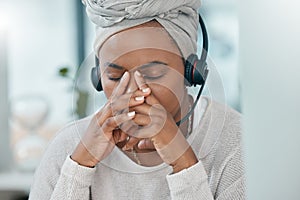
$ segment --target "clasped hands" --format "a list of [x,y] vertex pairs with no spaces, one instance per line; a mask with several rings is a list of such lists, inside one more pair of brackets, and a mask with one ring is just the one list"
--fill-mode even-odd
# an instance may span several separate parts
[[[129,93],[125,93],[130,80],[130,74],[125,72],[119,83],[106,103],[93,117],[86,131],[83,135],[79,143],[71,156],[72,159],[83,166],[92,167],[109,155],[114,147],[117,143],[127,141],[122,150],[127,150],[132,148],[137,144],[138,148],[143,149],[155,149],[164,162],[172,166],[174,173],[180,171],[193,165],[198,161],[193,151],[178,127],[171,114],[167,112],[157,99],[152,93],[141,74],[135,70],[134,78],[138,87],[136,91]],[[127,142],[128,135],[130,139]]]

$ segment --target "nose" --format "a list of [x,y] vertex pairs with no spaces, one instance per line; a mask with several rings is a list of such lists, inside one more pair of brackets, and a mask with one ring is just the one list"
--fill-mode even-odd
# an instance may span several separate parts
[[127,93],[131,93],[137,90],[138,88],[138,86],[135,80],[134,76],[134,72],[131,72],[130,74],[130,78],[126,92]]

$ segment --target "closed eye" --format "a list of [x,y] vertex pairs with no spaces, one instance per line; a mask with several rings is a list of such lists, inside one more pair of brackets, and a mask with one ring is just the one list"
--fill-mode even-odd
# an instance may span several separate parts
[[108,79],[112,81],[116,81],[116,82],[120,80],[122,78],[120,77],[116,78],[112,77],[108,77]]
[[156,64],[158,65],[153,65],[153,66],[142,69],[140,69],[140,71],[144,78],[150,80],[155,80],[163,77],[167,72],[169,68],[165,65],[161,64]]
[[119,81],[123,75],[125,71],[125,69],[121,66],[118,65],[114,63],[106,62],[104,65],[105,69],[106,67],[105,73],[108,79],[112,81]]
[[[156,80],[161,78],[167,73],[168,69],[169,69],[167,64],[159,61],[153,61],[138,67],[139,72],[140,71],[144,78],[151,81],[152,80]],[[108,67],[106,71],[107,78],[112,81],[116,81],[115,82],[119,81],[122,77],[125,71],[125,68],[122,67],[113,63],[106,63],[106,64]]]
[[166,71],[162,71],[164,72],[152,73],[143,73],[142,71],[142,74],[145,80],[146,79],[151,80],[155,80],[163,77],[166,73]]

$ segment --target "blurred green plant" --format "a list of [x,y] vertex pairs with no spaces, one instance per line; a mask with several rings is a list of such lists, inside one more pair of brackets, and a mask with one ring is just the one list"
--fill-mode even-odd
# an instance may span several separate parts
[[76,106],[75,110],[72,111],[72,113],[76,113],[78,119],[83,118],[87,116],[87,108],[88,98],[89,96],[87,91],[83,91],[76,87],[75,83],[75,79],[76,77],[74,73],[72,76],[70,68],[72,67],[68,66],[63,66],[59,68],[58,75],[71,81],[71,84],[72,90],[74,86],[74,92],[78,93],[77,94]]
[[59,70],[59,75],[63,77],[68,77],[69,73],[69,71],[70,71],[68,67],[61,67]]

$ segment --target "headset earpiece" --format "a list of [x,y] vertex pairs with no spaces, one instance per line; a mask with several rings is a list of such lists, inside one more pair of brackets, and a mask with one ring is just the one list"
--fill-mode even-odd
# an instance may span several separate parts
[[99,67],[97,66],[96,66],[92,68],[91,73],[91,80],[93,85],[96,90],[100,92],[101,91],[103,90],[101,82],[101,78],[100,80],[98,71]]
[[207,66],[205,60],[199,60],[197,55],[195,54],[191,54],[187,59],[185,63],[185,73],[186,85],[189,86],[203,85],[203,84],[206,80],[207,75],[208,73]]
[[198,59],[198,57],[194,54],[192,54],[186,59],[185,64],[185,73],[184,75],[187,87],[188,86],[192,86],[193,84],[193,68],[194,64]]

